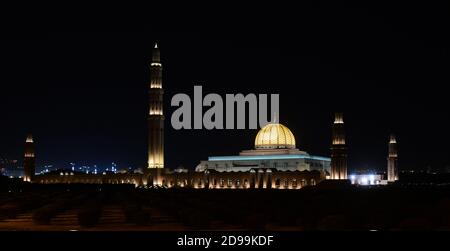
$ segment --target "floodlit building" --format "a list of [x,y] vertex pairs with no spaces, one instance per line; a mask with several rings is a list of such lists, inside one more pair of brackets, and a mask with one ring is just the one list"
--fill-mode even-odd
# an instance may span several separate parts
[[280,172],[287,171],[310,171],[315,170],[321,172],[326,176],[330,174],[330,158],[327,157],[315,156],[309,154],[296,148],[296,142],[293,133],[284,125],[277,123],[270,123],[261,129],[258,133],[255,139],[255,149],[241,151],[237,156],[217,156],[209,157],[207,161],[202,161],[196,168],[196,172],[202,172],[208,170],[213,170],[219,172],[245,172],[269,169]]

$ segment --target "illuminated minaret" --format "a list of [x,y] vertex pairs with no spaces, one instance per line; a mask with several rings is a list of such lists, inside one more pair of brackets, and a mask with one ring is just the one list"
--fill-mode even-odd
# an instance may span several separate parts
[[162,88],[162,65],[160,59],[160,52],[157,44],[155,43],[152,55],[152,61],[150,67],[150,78],[149,101],[149,111],[148,124],[149,128],[148,151],[148,168],[164,168],[164,126],[163,103],[163,94],[164,92]]
[[398,165],[397,161],[398,157],[397,148],[397,143],[396,138],[394,134],[390,134],[389,145],[389,149],[388,156],[387,160],[388,160],[387,172],[387,176],[388,182],[393,182],[397,180],[398,180]]
[[31,182],[32,181],[35,174],[35,157],[34,144],[33,140],[32,135],[28,135],[28,136],[25,143],[24,162],[23,164],[24,170],[23,180],[27,182]]
[[347,179],[347,149],[345,139],[345,134],[343,117],[343,113],[335,113],[335,119],[333,124],[332,133],[331,161],[331,179],[337,179],[335,180],[343,179]]

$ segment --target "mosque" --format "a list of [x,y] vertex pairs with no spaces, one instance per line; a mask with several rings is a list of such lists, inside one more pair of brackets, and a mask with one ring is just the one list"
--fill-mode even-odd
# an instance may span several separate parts
[[[159,48],[155,43],[150,68],[151,79],[149,86],[148,145],[148,169],[126,173],[118,173],[86,174],[69,172],[51,173],[35,175],[35,163],[34,142],[31,135],[26,139],[24,166],[24,181],[43,184],[60,183],[105,184],[133,184],[138,187],[183,187],[213,189],[243,189],[248,188],[299,189],[306,186],[315,185],[324,179],[347,180],[347,149],[345,139],[344,122],[342,113],[336,113],[332,126],[331,157],[315,156],[296,148],[296,141],[293,133],[285,126],[275,121],[263,127],[256,136],[254,149],[241,151],[237,156],[213,156],[203,161],[192,171],[181,169],[170,170],[164,166],[164,121],[162,73],[162,67]],[[396,140],[391,137],[390,141],[388,163],[390,181],[398,180]]]
[[247,172],[268,169],[279,171],[310,171],[315,170],[321,172],[325,175],[329,176],[331,159],[327,157],[315,156],[310,155],[306,152],[296,148],[296,142],[293,133],[284,125],[277,123],[270,123],[261,129],[258,133],[255,140],[255,149],[242,151],[236,156],[219,156],[209,157],[207,161],[202,161],[196,168],[196,172],[203,172],[207,170],[214,170],[220,172]]

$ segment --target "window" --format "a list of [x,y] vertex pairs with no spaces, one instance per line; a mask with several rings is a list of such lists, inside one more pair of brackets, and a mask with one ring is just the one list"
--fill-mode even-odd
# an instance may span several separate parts
[[298,180],[294,179],[292,181],[292,187],[297,187],[297,181]]
[[241,184],[239,179],[237,179],[235,185],[236,183],[236,187],[239,187]]
[[280,180],[278,177],[275,181],[275,186],[278,187],[280,186]]
[[234,182],[230,179],[229,178],[227,183],[229,184],[227,184],[229,188],[230,187],[231,187],[233,183]]
[[224,185],[224,179],[220,179],[220,186],[223,187]]

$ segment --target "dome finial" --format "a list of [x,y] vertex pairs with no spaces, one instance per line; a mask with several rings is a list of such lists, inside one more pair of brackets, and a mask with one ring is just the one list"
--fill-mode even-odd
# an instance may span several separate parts
[[158,45],[156,41],[154,47],[156,49],[158,49]]
[[274,112],[273,121],[274,124],[277,123],[277,114],[278,113]]

